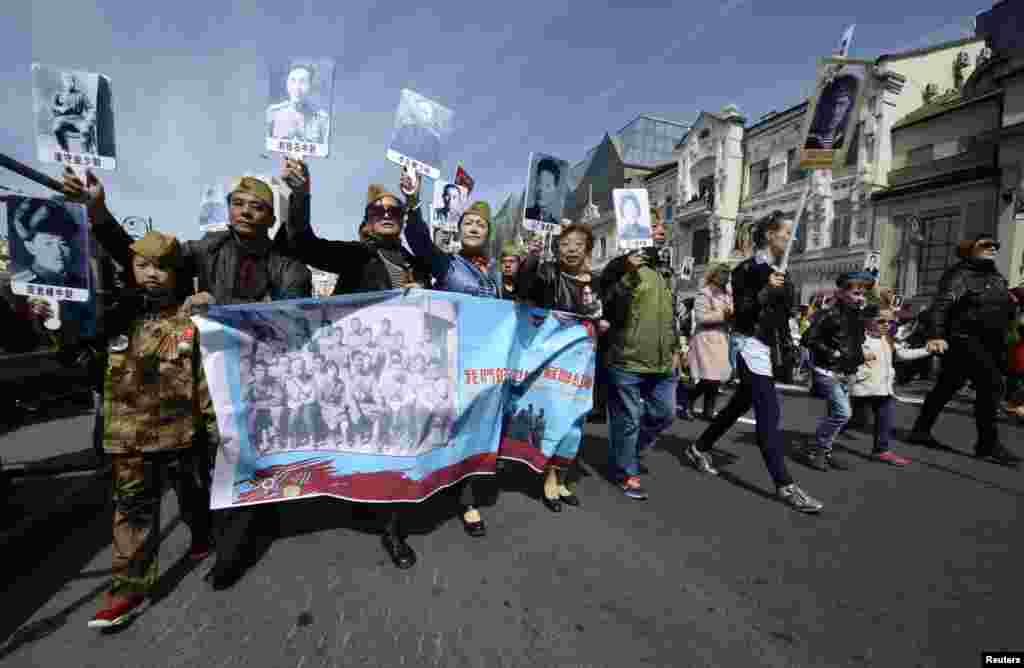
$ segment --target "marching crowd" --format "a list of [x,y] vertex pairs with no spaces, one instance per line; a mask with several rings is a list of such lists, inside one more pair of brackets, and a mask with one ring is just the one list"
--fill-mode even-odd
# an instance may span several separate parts
[[[89,625],[101,629],[125,624],[144,604],[157,576],[160,503],[167,475],[173,478],[191,538],[190,557],[198,561],[215,552],[216,560],[207,577],[214,589],[228,587],[241,575],[248,542],[274,533],[277,509],[272,504],[209,512],[212,458],[217,443],[216,424],[189,315],[205,306],[303,298],[313,294],[309,266],[338,275],[334,295],[418,287],[528,303],[575,314],[590,322],[598,340],[593,420],[609,422],[608,475],[628,499],[646,500],[644,456],[676,418],[693,419],[690,408],[702,396],[708,427],[683,453],[699,473],[717,475],[712,448],[741,417],[753,408],[758,445],[780,501],[803,513],[819,513],[824,505],[795,482],[786,465],[787,451],[819,470],[848,468],[832,445],[857,408],[872,410],[875,419],[873,453],[877,461],[899,467],[909,462],[895,451],[892,434],[895,362],[942,355],[942,370],[907,440],[939,448],[931,431],[943,406],[970,380],[976,393],[977,457],[1008,466],[1020,461],[998,438],[997,417],[1007,377],[1024,372],[1006,358],[1021,339],[1020,288],[1013,292],[994,266],[999,244],[989,235],[961,243],[958,262],[946,272],[927,318],[921,320],[921,346],[893,338],[897,312],[887,294],[878,299],[873,274],[857,272],[839,275],[833,302],[813,311],[799,308],[792,279],[778,269],[794,231],[792,222],[776,212],[757,223],[754,255],[735,266],[711,265],[704,275],[705,284],[682,319],[675,303],[673,270],[656,252],[666,241],[666,227],[652,208],[653,247],[617,257],[596,276],[589,266],[595,238],[586,223],[565,224],[557,238],[555,259],[544,260],[539,241],[524,249],[508,245],[497,259],[486,256],[493,228],[488,204],[474,202],[459,219],[460,251],[448,254],[436,245],[421,212],[418,177],[404,169],[397,194],[375,184],[369,187],[357,240],[324,239],[310,225],[311,180],[307,164],[287,158],[282,177],[292,190],[287,218],[273,239],[274,195],[267,183],[251,177],[237,178],[227,197],[230,227],[189,242],[152,230],[139,240],[128,235],[107,209],[103,185],[93,173],[63,173],[64,196],[86,205],[98,255],[92,263],[99,320],[95,339],[73,343],[88,351],[98,388],[96,438],[113,463],[113,584]],[[791,447],[780,430],[782,408],[775,380],[794,367],[807,370],[828,411],[806,442]],[[416,504],[381,504],[382,545],[398,569],[411,568],[418,559],[402,528]],[[549,467],[542,479],[542,502],[553,513],[579,504],[576,463],[564,469]],[[487,526],[480,507],[489,477],[471,476],[458,483],[462,525],[470,537],[486,536]],[[259,387],[254,387],[252,428],[263,448],[281,447],[276,438],[307,438],[315,426],[302,422],[292,435],[274,432]],[[294,376],[295,396],[322,391],[328,404],[332,383],[313,383],[313,374],[337,380],[331,369],[283,369],[284,380]],[[723,410],[714,410],[723,384],[737,382]],[[39,301],[28,311],[33,318],[49,318],[49,307]],[[330,423],[333,438],[348,439],[338,419]]]

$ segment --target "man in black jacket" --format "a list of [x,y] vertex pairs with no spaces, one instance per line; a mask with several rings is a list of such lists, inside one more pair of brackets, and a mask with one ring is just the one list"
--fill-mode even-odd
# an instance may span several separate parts
[[[269,239],[269,232],[275,221],[272,190],[266,183],[251,177],[243,177],[235,182],[228,197],[230,227],[228,231],[207,233],[201,240],[181,243],[181,262],[177,280],[190,287],[197,278],[199,292],[185,300],[185,309],[214,303],[227,304],[310,297],[312,293],[312,275],[307,266],[279,251],[279,244]],[[240,578],[246,563],[256,559],[267,548],[275,532],[276,508],[247,506],[222,512],[220,532],[216,540],[217,561],[206,577],[215,589],[228,587]],[[63,182],[65,194],[70,200],[87,204],[93,236],[113,260],[123,267],[132,267],[132,245],[134,241],[116,221],[106,205],[103,184],[88,170],[84,183],[71,169],[65,169]]]
[[828,407],[827,414],[819,420],[814,445],[805,448],[804,457],[809,466],[824,471],[831,469],[846,470],[848,465],[833,453],[833,441],[849,421],[852,415],[849,379],[861,364],[874,361],[874,354],[864,355],[865,325],[861,312],[865,303],[865,294],[875,285],[873,276],[865,272],[850,272],[837,277],[837,301],[835,305],[817,312],[802,339],[802,345],[810,351],[814,393],[826,399]]
[[944,447],[932,437],[931,431],[942,409],[967,380],[972,380],[976,393],[974,412],[978,438],[975,446],[976,457],[1015,467],[1021,460],[1000,442],[997,427],[998,406],[1001,399],[1007,352],[1007,327],[1014,314],[1014,306],[1007,281],[997,270],[994,259],[1001,245],[990,235],[984,234],[971,241],[961,242],[957,252],[961,260],[946,271],[940,280],[929,321],[928,350],[943,355],[942,368],[937,382],[927,397],[907,441],[930,447]]

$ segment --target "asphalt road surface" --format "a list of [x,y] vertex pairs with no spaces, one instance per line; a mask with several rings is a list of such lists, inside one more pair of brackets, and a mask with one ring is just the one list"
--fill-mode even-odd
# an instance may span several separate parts
[[[188,531],[177,520],[173,494],[166,498],[160,584],[148,609],[120,633],[103,635],[85,627],[110,576],[110,508],[99,503],[74,525],[51,531],[38,545],[5,545],[5,554],[37,555],[18,569],[7,568],[0,622],[0,666],[157,666],[313,668],[339,666],[975,666],[983,650],[1024,650],[1022,624],[1023,472],[972,459],[973,424],[960,409],[944,413],[935,433],[954,449],[941,452],[901,444],[897,450],[915,461],[906,470],[868,461],[869,438],[854,431],[838,440],[855,470],[821,473],[790,462],[795,479],[827,505],[820,516],[802,516],[776,502],[749,424],[738,424],[715,453],[723,476],[705,479],[680,461],[680,451],[704,426],[679,420],[649,457],[648,502],[630,501],[603,479],[606,427],[593,424],[583,447],[588,476],[580,485],[583,507],[553,515],[537,501],[540,479],[508,470],[496,505],[484,509],[490,535],[478,540],[463,534],[452,494],[441,495],[424,506],[419,531],[409,539],[421,557],[415,569],[403,573],[392,568],[364,517],[343,502],[310,499],[280,506],[281,534],[233,589],[213,593],[201,579],[210,562],[194,567],[181,560],[188,546]],[[823,403],[801,395],[784,398],[784,427],[792,443],[811,431]],[[86,438],[77,422],[52,421],[52,438]],[[1024,429],[1003,425],[1003,437],[1008,446],[1024,452]],[[896,424],[909,427],[918,406],[901,405]]]

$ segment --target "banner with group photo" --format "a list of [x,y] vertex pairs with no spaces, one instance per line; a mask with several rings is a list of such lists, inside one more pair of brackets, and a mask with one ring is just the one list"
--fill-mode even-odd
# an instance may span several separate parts
[[329,496],[363,502],[417,502],[472,474],[494,474],[498,457],[521,461],[541,472],[546,464],[568,464],[576,455],[591,402],[595,357],[594,329],[573,316],[503,301],[425,290],[368,293],[320,299],[215,307],[197,318],[204,369],[216,412],[221,441],[214,476],[211,507],[215,509],[316,496]]

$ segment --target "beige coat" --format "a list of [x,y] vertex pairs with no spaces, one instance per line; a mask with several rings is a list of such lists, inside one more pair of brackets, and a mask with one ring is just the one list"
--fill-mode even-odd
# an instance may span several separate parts
[[695,297],[693,315],[694,333],[691,338],[688,356],[692,380],[696,381],[701,379],[723,381],[729,380],[732,370],[729,360],[729,327],[726,317],[726,309],[732,309],[733,305],[731,294],[715,286],[708,285]]

